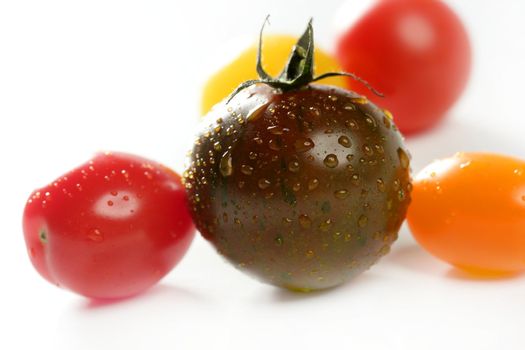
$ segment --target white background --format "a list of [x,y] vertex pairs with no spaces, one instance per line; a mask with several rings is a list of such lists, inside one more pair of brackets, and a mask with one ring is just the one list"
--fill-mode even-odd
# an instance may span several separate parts
[[[33,189],[42,186],[100,150],[127,151],[157,160],[180,171],[198,116],[199,86],[213,67],[212,60],[229,54],[223,43],[242,35],[255,38],[266,13],[272,14],[270,30],[300,34],[310,16],[314,16],[318,43],[330,50],[338,24],[351,20],[368,1],[356,1],[340,11],[340,0],[306,1],[267,0],[263,1],[25,1],[0,1],[0,217],[3,225],[0,246],[0,349],[261,349],[308,348],[375,349],[525,349],[525,277],[493,280],[472,279],[427,255],[414,243],[405,227],[391,253],[369,271],[344,286],[328,292],[305,295],[295,294],[260,284],[227,265],[201,237],[197,236],[184,261],[158,285],[140,296],[119,303],[99,304],[55,287],[40,278],[29,263],[22,237],[21,216],[26,198]],[[433,159],[466,150],[502,152],[525,158],[525,115],[523,106],[525,74],[525,2],[519,1],[449,1],[467,24],[474,47],[474,65],[469,88],[443,124],[430,132],[408,140],[415,172]]]

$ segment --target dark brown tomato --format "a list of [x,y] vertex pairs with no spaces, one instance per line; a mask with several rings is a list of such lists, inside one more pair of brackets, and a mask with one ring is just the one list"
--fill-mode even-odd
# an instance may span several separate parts
[[361,96],[338,88],[313,85],[282,93],[262,83],[240,92],[228,105],[220,105],[210,112],[207,126],[195,143],[188,168],[184,176],[193,217],[201,234],[214,245],[220,253],[236,266],[265,282],[295,290],[312,290],[333,287],[367,269],[390,249],[407,210],[410,189],[409,160],[400,135],[389,113],[381,110]]

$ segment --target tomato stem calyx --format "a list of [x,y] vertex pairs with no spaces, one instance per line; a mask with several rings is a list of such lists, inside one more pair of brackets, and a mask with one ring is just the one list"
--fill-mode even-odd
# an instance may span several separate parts
[[258,83],[262,83],[281,90],[283,92],[302,88],[310,83],[334,76],[347,76],[365,85],[371,92],[383,98],[382,94],[369,85],[369,83],[352,73],[342,72],[330,72],[314,77],[314,38],[313,34],[312,17],[309,21],[306,29],[292,49],[287,63],[277,78],[270,76],[264,69],[262,63],[262,38],[265,25],[269,22],[269,14],[265,19],[259,34],[259,43],[258,47],[256,68],[259,79],[248,80],[240,84],[230,95],[227,100],[227,104],[241,91],[250,86]]

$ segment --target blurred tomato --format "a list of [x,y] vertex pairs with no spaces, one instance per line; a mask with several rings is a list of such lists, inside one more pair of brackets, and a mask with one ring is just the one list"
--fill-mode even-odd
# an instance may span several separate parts
[[[257,53],[258,41],[245,49],[232,61],[223,67],[210,77],[204,86],[201,99],[201,113],[204,115],[216,104],[228,96],[239,85],[247,80],[257,79],[258,77],[255,67]],[[292,48],[296,43],[299,38],[288,35],[267,35],[263,37],[263,46],[262,55],[264,68],[271,76],[277,76],[284,67]],[[329,72],[339,72],[341,69],[336,60],[322,50],[316,47],[314,52],[315,76]],[[324,79],[318,83],[325,85],[332,85],[342,87],[347,86],[343,77],[333,77]]]
[[378,2],[355,23],[344,31],[338,39],[337,48],[337,56],[344,70],[358,75],[384,94],[384,99],[370,94],[366,87],[348,80],[352,90],[368,95],[372,101],[390,110],[396,118],[396,123],[402,132],[409,134],[424,130],[432,126],[442,118],[446,112],[459,97],[467,82],[471,63],[471,51],[466,31],[460,20],[449,7],[440,1],[428,0],[384,0]]
[[412,202],[409,208],[407,219],[410,228],[417,241],[432,254],[458,267],[470,270],[488,272],[516,272],[525,270],[525,162],[521,160],[494,154],[474,153],[459,153],[452,157],[434,162],[420,172],[413,183]]

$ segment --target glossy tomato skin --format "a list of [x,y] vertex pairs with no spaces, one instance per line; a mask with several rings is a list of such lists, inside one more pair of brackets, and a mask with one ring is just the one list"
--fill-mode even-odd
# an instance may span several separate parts
[[516,272],[525,270],[525,161],[495,154],[477,153],[459,153],[452,157],[434,162],[421,171],[415,179],[411,205],[407,217],[409,226],[415,238],[424,248],[437,257],[457,267],[477,272]]
[[187,208],[187,198],[178,175],[169,169],[155,162],[135,156],[121,153],[100,153],[88,162],[59,178],[47,186],[33,192],[26,205],[23,217],[24,236],[31,261],[38,272],[50,282],[90,298],[117,298],[129,296],[141,292],[156,283],[176,265],[186,252],[194,236],[194,227]]
[[[236,87],[245,81],[258,78],[257,74],[254,68],[257,56],[257,44],[254,43],[243,50],[230,62],[222,67],[209,77],[203,87],[201,99],[201,112],[204,116],[212,107],[231,94]],[[274,34],[270,34],[263,37],[262,55],[263,57],[263,66],[268,73],[273,76],[278,76],[289,56],[292,48],[296,43],[298,38],[292,35]],[[314,59],[315,71],[318,75],[329,72],[340,72],[341,68],[336,59],[319,47],[315,47],[314,52]],[[345,87],[346,83],[344,77],[331,77],[321,81],[322,84]]]
[[[471,52],[469,40],[465,29],[460,20],[452,10],[442,1],[401,0],[385,0],[378,2],[357,22],[340,35],[337,45],[337,56],[344,70],[355,73],[385,95],[383,99],[369,94],[372,101],[376,102],[388,109],[395,115],[397,125],[404,134],[411,134],[430,128],[445,116],[446,112],[458,98],[465,87],[469,77],[471,62]],[[348,80],[349,87],[361,93],[367,94],[366,88]]]
[[406,211],[410,195],[409,160],[400,135],[387,114],[357,94],[338,88],[311,84],[303,88],[282,93],[264,85],[255,85],[241,92],[227,105],[216,108],[205,121],[206,126],[196,141],[184,179],[188,191],[191,210],[198,230],[236,267],[267,283],[291,289],[304,291],[334,287],[368,268],[390,249]]

